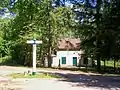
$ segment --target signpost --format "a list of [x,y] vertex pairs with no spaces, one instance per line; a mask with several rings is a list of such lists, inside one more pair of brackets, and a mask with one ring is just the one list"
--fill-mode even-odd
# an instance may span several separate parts
[[36,44],[41,44],[42,42],[43,41],[38,41],[35,39],[33,40],[28,40],[27,43],[29,44],[33,44],[33,66],[32,75],[35,75],[36,73]]

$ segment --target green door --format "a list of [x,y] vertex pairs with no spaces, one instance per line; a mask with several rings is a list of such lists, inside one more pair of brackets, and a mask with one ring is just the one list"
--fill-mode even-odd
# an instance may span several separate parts
[[73,66],[77,66],[77,57],[73,57]]
[[66,57],[62,57],[62,64],[66,64]]

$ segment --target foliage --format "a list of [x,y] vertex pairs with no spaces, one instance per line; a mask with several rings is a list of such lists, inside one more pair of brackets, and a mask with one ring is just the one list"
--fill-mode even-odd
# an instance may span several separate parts
[[[44,60],[45,55],[50,57],[52,53],[56,50],[57,46],[57,40],[62,37],[66,36],[66,33],[71,31],[71,28],[68,27],[73,24],[73,19],[72,21],[73,14],[70,8],[64,7],[52,7],[51,2],[50,0],[44,0],[40,2],[36,2],[35,0],[17,0],[17,1],[11,10],[15,12],[16,13],[16,17],[7,21],[7,23],[3,26],[3,30],[0,33],[4,36],[0,36],[1,37],[0,46],[2,46],[4,52],[2,52],[1,52],[3,56],[3,53],[4,53],[4,56],[9,55],[7,56],[12,56],[12,60],[17,63],[23,65],[27,65],[31,66],[32,64],[32,45],[29,45],[25,42],[28,40],[36,38],[37,40],[41,40],[43,41],[42,45],[38,45],[37,54],[38,52],[37,60]],[[2,24],[4,24],[3,21]]]
[[[120,57],[119,58],[120,48],[120,30],[119,32],[120,26],[120,21],[119,23],[120,15],[120,1],[118,0],[111,0],[110,4],[103,2],[105,3],[100,3],[105,0],[97,0],[97,6],[94,8],[88,8],[87,6],[81,5],[75,5],[72,9],[69,7],[65,7],[61,6],[57,7],[52,6],[51,0],[44,0],[37,2],[39,1],[33,0],[18,0],[11,10],[15,12],[16,13],[16,17],[12,19],[0,19],[0,57],[7,57],[12,56],[12,60],[16,63],[18,63],[24,65],[29,65],[29,67],[32,63],[32,45],[25,44],[27,40],[36,38],[37,40],[41,40],[43,41],[42,45],[38,45],[37,54],[38,52],[37,60],[42,62],[44,61],[44,57],[48,57],[49,66],[51,66],[51,56],[57,48],[57,41],[61,38],[68,37],[72,37],[74,32],[74,36],[79,37],[81,40],[81,48],[86,52],[84,53],[90,54],[89,56],[93,55],[93,57],[92,58],[97,60],[97,64],[100,69],[100,60],[113,59],[118,60]],[[2,8],[7,7],[7,6],[9,2],[8,0],[2,0],[0,4],[0,8]],[[78,12],[74,10],[79,9]]]
[[[33,39],[34,32],[35,33],[36,33],[35,31],[37,30],[37,26],[35,24],[35,13],[37,13],[37,7],[33,1],[34,0],[28,0],[22,1],[24,0],[18,0],[14,8],[14,10],[18,11],[16,12],[17,14],[15,18],[16,19],[13,19],[10,25],[11,27],[11,34],[9,38],[11,39],[12,43],[11,47],[11,51],[12,59],[16,61],[18,61],[16,62],[22,65],[31,65],[32,61],[31,59],[33,59],[29,56],[33,55],[31,53],[32,49],[31,51],[31,46],[28,46],[26,43],[27,39]],[[29,60],[29,64],[28,62]]]
[[7,35],[7,31],[5,30],[9,29],[8,24],[9,26],[10,19],[0,19],[0,27],[1,25],[0,30],[0,52],[2,57],[3,55],[3,57],[7,55],[9,56],[10,54],[10,47],[9,46],[10,42],[6,40]]
[[[41,31],[43,44],[44,44],[44,47],[42,47],[46,53],[46,54],[48,57],[49,60],[50,58],[50,57],[54,50],[56,50],[57,46],[57,42],[59,38],[63,37],[65,34],[65,32],[69,32],[70,29],[68,25],[73,23],[70,23],[72,19],[72,13],[70,9],[65,7],[60,7],[52,9],[51,6],[47,5],[45,5],[49,7],[47,8],[49,9],[45,10],[45,14],[46,13],[45,15],[44,13],[42,18],[40,17],[39,17],[42,21],[44,23],[39,23],[42,24],[40,28],[42,28]],[[45,28],[42,27],[47,27]],[[50,61],[49,63],[51,63]],[[46,44],[47,43],[49,44]]]
[[0,64],[3,65],[17,65],[17,64],[14,60],[13,61],[11,56],[10,56],[5,56],[1,58],[0,59]]
[[120,2],[117,0],[118,1],[111,0],[110,4],[109,5],[105,3],[104,4],[100,3],[102,2],[101,0],[97,0],[97,5],[95,9],[92,9],[84,7],[84,9],[88,12],[79,13],[77,16],[77,17],[82,15],[84,17],[84,21],[79,23],[77,27],[77,36],[79,36],[81,40],[81,44],[82,48],[87,54],[91,54],[94,55],[93,59],[97,59],[98,70],[99,68],[100,70],[100,59],[109,59],[114,58],[118,59],[119,57],[119,25],[120,25],[118,20],[120,15],[119,11],[120,7],[119,9]]
[[9,0],[0,0],[0,9],[4,9],[3,8],[8,6],[9,4]]

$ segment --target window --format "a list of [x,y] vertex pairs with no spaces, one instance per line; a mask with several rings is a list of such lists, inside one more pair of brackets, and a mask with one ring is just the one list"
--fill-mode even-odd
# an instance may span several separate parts
[[62,57],[62,64],[66,64],[66,57]]

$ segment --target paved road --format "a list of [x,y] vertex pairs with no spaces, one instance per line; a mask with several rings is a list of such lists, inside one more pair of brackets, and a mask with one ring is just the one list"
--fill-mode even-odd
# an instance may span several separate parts
[[76,72],[69,71],[55,70],[45,70],[39,69],[38,72],[47,72],[59,75],[65,78],[63,79],[65,80],[51,79],[13,79],[6,77],[7,74],[14,73],[23,73],[25,71],[31,70],[30,68],[16,67],[4,66],[0,66],[0,90],[59,90],[63,89],[70,90],[76,90],[80,89],[85,90],[120,90],[120,76],[103,76],[99,74],[90,73]]
[[87,89],[92,90],[102,90],[97,88],[92,88],[88,87],[90,88],[86,87],[73,87],[71,84],[71,83],[61,81],[55,80],[42,79],[38,80],[39,79],[35,80],[32,80],[27,83],[28,84],[27,87],[24,88],[24,90],[89,90]]

